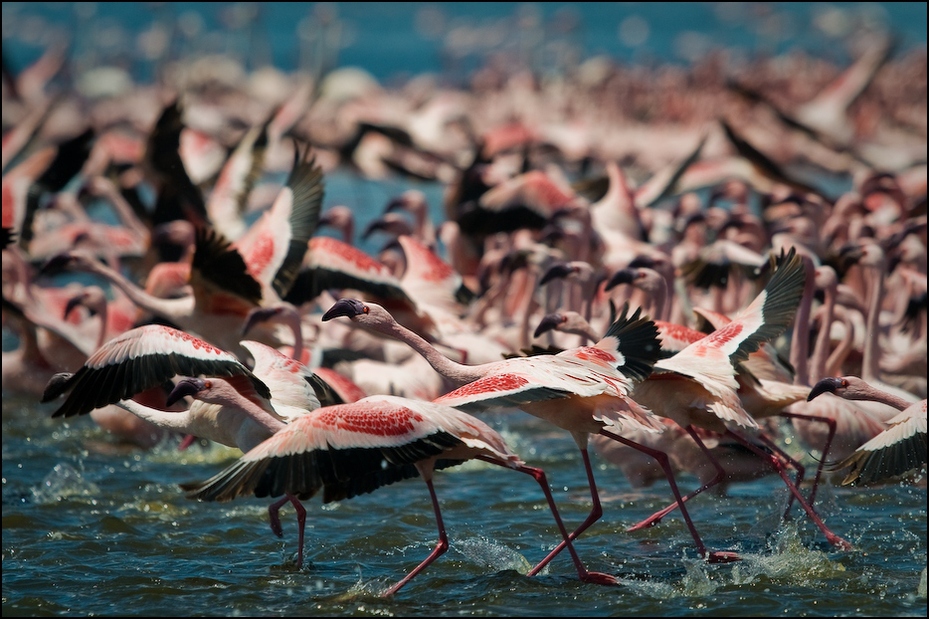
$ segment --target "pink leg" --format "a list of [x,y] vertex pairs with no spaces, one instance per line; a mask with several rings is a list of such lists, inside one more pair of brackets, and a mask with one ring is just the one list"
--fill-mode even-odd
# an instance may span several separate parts
[[719,551],[709,552],[703,543],[690,517],[675,481],[668,457],[666,453],[634,442],[621,436],[605,430],[601,430],[601,434],[653,457],[663,469],[686,524],[691,533],[701,557],[711,563],[726,563],[740,560],[739,556],[735,553]]
[[[587,571],[569,540],[569,536],[557,509],[543,470],[539,468],[524,466],[518,466],[515,470],[531,475],[539,484],[543,490],[555,520],[574,562],[580,578],[583,582],[608,585],[619,584],[613,576],[604,573]],[[511,466],[484,456],[478,456],[478,459],[507,468]],[[534,576],[540,568],[534,568],[527,576]]]
[[191,434],[187,434],[179,445],[178,450],[183,451],[190,447],[199,438]]
[[844,550],[850,550],[853,546],[848,542],[829,530],[820,518],[802,496],[797,488],[788,477],[780,460],[775,456],[766,453],[746,439],[730,430],[726,433],[732,436],[741,443],[761,457],[766,458],[777,473],[781,476],[783,481],[810,518],[821,530],[824,534],[829,542],[838,548]]
[[382,594],[382,597],[391,596],[436,559],[447,551],[448,547],[448,542],[446,533],[435,491],[431,480],[425,480],[429,490],[435,513],[438,529],[439,539],[435,547],[428,557],[402,579]]
[[829,418],[785,412],[780,415],[784,417],[803,419],[808,421],[825,423],[829,427],[826,441],[823,448],[822,455],[817,468],[809,498],[809,503],[812,507],[815,501],[815,498],[818,486],[824,466],[836,432],[837,426],[835,420]]
[[[692,498],[725,480],[725,471],[719,462],[711,453],[696,433],[692,426],[688,425],[685,429],[691,436],[715,468],[717,472],[716,476],[710,481],[681,499],[683,504]],[[665,508],[657,512],[648,518],[626,529],[627,532],[633,532],[656,525],[667,515],[674,510],[678,508],[678,502],[673,502]]]
[[[805,468],[801,463],[790,456],[764,433],[758,433],[758,439],[775,454],[797,471],[797,474],[794,481],[794,485],[798,488],[801,486],[805,473]],[[794,500],[793,493],[791,495],[782,518],[787,519]]]
[[293,505],[297,514],[298,526],[298,549],[297,568],[302,567],[306,516],[306,511],[299,500],[293,495],[288,494],[279,500],[271,504],[268,509],[271,529],[278,537],[284,537],[279,515],[280,508],[288,502]]
[[588,528],[602,516],[602,509],[597,490],[589,457],[589,453],[586,449],[582,449],[581,452],[587,475],[593,505],[591,511],[582,524],[554,549],[538,564],[529,572],[528,576],[534,576],[562,551],[570,542],[576,539]]

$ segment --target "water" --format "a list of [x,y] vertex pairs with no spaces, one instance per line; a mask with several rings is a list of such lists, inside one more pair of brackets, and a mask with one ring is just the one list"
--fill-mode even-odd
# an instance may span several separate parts
[[[437,473],[436,486],[452,547],[390,600],[377,595],[423,560],[435,543],[436,529],[425,485],[415,478],[354,499],[323,507],[318,498],[306,502],[308,513],[304,568],[295,569],[296,521],[289,506],[282,511],[284,539],[275,538],[267,525],[266,500],[245,499],[223,505],[185,500],[176,484],[206,478],[234,460],[237,451],[216,446],[179,452],[171,441],[150,452],[121,449],[88,420],[50,419],[50,406],[3,396],[3,615],[278,615],[559,616],[738,615],[926,616],[926,489],[895,485],[871,489],[825,488],[820,509],[830,527],[855,545],[851,552],[835,551],[803,517],[783,524],[780,517],[787,495],[775,476],[733,487],[726,498],[702,496],[690,503],[695,523],[709,548],[740,552],[743,561],[726,565],[706,565],[696,559],[691,537],[675,515],[649,530],[625,534],[624,529],[666,504],[671,497],[665,484],[633,490],[616,468],[600,463],[597,471],[605,514],[575,545],[590,569],[618,575],[620,587],[581,584],[567,555],[557,557],[542,575],[530,579],[524,575],[559,539],[540,490],[529,477],[484,464],[471,464]],[[486,417],[528,462],[545,468],[565,520],[576,526],[591,508],[581,462],[572,439],[529,416],[515,411]],[[682,487],[692,489],[695,481],[683,476]]]
[[[595,459],[605,515],[575,543],[588,568],[617,575],[622,585],[608,588],[581,583],[566,553],[534,579],[524,575],[559,539],[539,488],[527,477],[486,465],[471,464],[437,473],[436,486],[452,547],[390,600],[377,595],[422,561],[436,541],[435,524],[425,485],[415,478],[336,505],[309,500],[304,568],[295,569],[296,522],[289,506],[282,511],[284,539],[275,538],[268,527],[267,500],[249,499],[226,504],[201,504],[184,498],[177,483],[208,478],[236,459],[237,451],[216,446],[179,452],[171,441],[148,453],[120,447],[86,419],[50,419],[53,407],[11,394],[3,385],[3,615],[190,615],[643,616],[703,615],[722,616],[926,616],[926,487],[892,485],[872,489],[824,488],[818,506],[829,526],[856,546],[851,552],[835,551],[795,507],[791,522],[780,520],[787,494],[775,476],[732,487],[726,497],[700,496],[690,504],[695,523],[710,549],[737,551],[744,560],[730,565],[706,565],[696,559],[691,537],[676,514],[647,531],[624,531],[671,500],[667,485],[632,489],[618,470]],[[514,3],[429,5],[439,11],[442,29],[416,28],[414,3],[339,5],[269,5],[264,14],[274,63],[289,70],[298,62],[294,28],[315,11],[333,9],[345,28],[337,62],[363,66],[380,80],[449,68],[449,52],[457,52],[459,73],[494,45],[494,25],[521,15],[531,25],[534,10],[548,29],[575,16],[577,27],[561,33],[586,54],[607,53],[626,60],[681,60],[709,39],[736,49],[774,53],[798,46],[839,58],[846,51],[827,35],[842,15],[866,24],[870,18],[892,25],[905,47],[925,45],[926,4],[733,5],[690,4],[671,7],[641,3],[549,5],[518,9]],[[108,63],[117,49],[102,32],[67,26],[100,18],[114,41],[150,26],[165,11],[200,11],[200,34],[213,32],[220,16],[206,3],[144,5],[151,13],[128,4],[3,3],[4,50],[16,67],[33,59],[46,41],[66,30],[78,49]],[[572,439],[521,412],[485,417],[528,463],[545,468],[567,526],[580,524],[591,507],[582,465]],[[413,185],[424,190],[439,217],[441,186],[393,180],[378,184],[338,172],[327,178],[326,206],[345,202],[356,209],[358,231],[379,213],[388,198]],[[204,35],[195,39],[202,51],[235,50],[233,41]],[[644,41],[641,27],[620,30],[625,20],[638,15],[649,27]],[[781,18],[766,22],[756,12],[770,10]],[[146,64],[135,61],[138,80],[145,78]],[[682,490],[691,490],[697,482],[683,475]],[[362,248],[376,250],[381,239],[372,238]]]

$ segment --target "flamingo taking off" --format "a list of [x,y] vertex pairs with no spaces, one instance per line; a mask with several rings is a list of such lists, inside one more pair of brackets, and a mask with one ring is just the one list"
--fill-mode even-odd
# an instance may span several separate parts
[[912,404],[899,397],[876,388],[860,378],[853,376],[835,377],[821,379],[811,390],[808,399],[812,400],[823,393],[832,393],[848,400],[871,400],[885,403],[900,410],[900,414],[887,421],[889,427],[865,443],[849,456],[831,465],[829,469],[833,471],[851,469],[843,480],[841,485],[878,483],[900,476],[926,465],[927,461],[927,399]]
[[[234,464],[204,482],[181,484],[188,497],[212,501],[226,501],[253,494],[257,497],[291,495],[305,501],[322,490],[324,503],[351,498],[420,474],[428,487],[438,527],[439,540],[432,552],[415,568],[383,593],[385,597],[395,593],[448,549],[449,544],[433,482],[433,471],[476,459],[531,475],[540,485],[582,580],[599,584],[616,584],[615,578],[607,574],[587,571],[574,551],[551,494],[544,472],[540,469],[527,466],[506,445],[500,435],[482,421],[453,408],[430,402],[383,395],[368,397],[353,403],[323,407],[291,424],[248,452]],[[219,379],[210,382],[200,381],[196,399],[225,405],[238,400],[243,407],[253,405]]]
[[[323,316],[323,321],[345,315],[353,321],[406,342],[424,357],[439,373],[462,386],[434,401],[472,412],[514,406],[571,432],[582,454],[593,505],[587,518],[569,537],[573,540],[603,515],[587,449],[589,434],[601,434],[647,453],[659,461],[677,500],[680,496],[667,455],[626,439],[617,433],[633,428],[660,432],[664,427],[649,412],[628,396],[635,383],[647,378],[660,352],[656,326],[637,311],[630,316],[626,307],[604,336],[596,344],[567,350],[555,355],[519,357],[472,366],[455,363],[440,353],[421,337],[398,324],[382,307],[352,299],[340,299]],[[701,555],[712,561],[732,561],[731,553],[709,553],[690,520],[686,509],[681,504],[682,512]],[[529,572],[536,574],[566,546],[563,542]]]
[[[115,404],[158,427],[207,439],[247,451],[284,427],[286,423],[321,406],[313,388],[315,375],[302,364],[259,342],[245,341],[240,343],[255,360],[254,371],[250,370],[231,354],[187,333],[162,325],[146,325],[126,332],[107,342],[94,353],[76,373],[57,373],[48,383],[41,401],[49,402],[68,392],[65,400],[54,413],[52,417],[82,415],[109,404]],[[169,407],[205,383],[220,380],[252,406],[221,406],[195,401],[187,411],[169,411],[152,408],[135,399],[141,393],[161,385],[177,376],[185,376],[168,396],[165,403]],[[271,528],[278,536],[282,535],[278,511],[289,499],[297,511],[299,528],[298,566],[302,564],[305,510],[293,496],[268,506]],[[188,377],[206,375],[206,380]]]

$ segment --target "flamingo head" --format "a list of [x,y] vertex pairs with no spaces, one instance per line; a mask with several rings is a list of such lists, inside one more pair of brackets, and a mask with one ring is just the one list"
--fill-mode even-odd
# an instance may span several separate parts
[[612,275],[605,286],[605,290],[608,291],[620,284],[632,284],[635,280],[637,276],[637,270],[632,268],[626,268],[618,271]]
[[212,387],[211,381],[198,378],[192,378],[188,377],[180,380],[167,397],[166,402],[166,406],[170,407],[184,397],[189,396],[195,397],[203,391]]
[[555,279],[564,279],[577,272],[577,269],[572,264],[565,262],[561,262],[551,265],[538,282],[540,287]]
[[327,321],[337,317],[344,316],[351,318],[370,313],[368,305],[356,299],[348,298],[343,298],[335,302],[324,314],[320,320]]
[[827,377],[817,382],[813,387],[808,396],[807,401],[811,401],[818,396],[828,392],[834,394],[848,385],[847,381],[841,378],[833,377]]
[[559,326],[567,321],[567,317],[564,313],[555,312],[545,315],[539,323],[534,333],[534,337],[536,338],[545,333],[557,329]]

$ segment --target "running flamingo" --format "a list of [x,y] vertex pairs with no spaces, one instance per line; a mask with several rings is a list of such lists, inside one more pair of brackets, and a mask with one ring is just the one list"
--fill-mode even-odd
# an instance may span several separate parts
[[[635,383],[646,378],[659,355],[659,344],[654,323],[636,312],[629,317],[627,306],[604,336],[595,345],[566,350],[558,354],[514,358],[472,366],[455,363],[440,353],[422,338],[401,326],[382,307],[352,299],[341,299],[324,314],[323,321],[345,315],[353,321],[406,342],[426,359],[442,375],[462,386],[434,401],[470,411],[484,411],[489,409],[514,406],[571,432],[582,454],[593,505],[589,516],[569,537],[575,539],[603,515],[587,449],[590,434],[601,434],[647,453],[659,461],[676,498],[680,497],[667,454],[635,443],[617,434],[630,428],[659,431],[665,427],[628,395]],[[682,504],[682,512],[701,555],[712,562],[733,561],[731,553],[708,552]],[[535,575],[566,546],[563,542],[529,572]]]
[[[129,331],[109,341],[93,354],[77,372],[56,374],[48,383],[41,402],[49,402],[68,392],[67,398],[51,416],[62,417],[82,415],[109,404],[115,404],[162,428],[207,439],[247,451],[295,419],[320,405],[312,386],[314,375],[302,364],[259,342],[243,341],[241,345],[255,360],[254,371],[250,370],[231,354],[187,333],[161,325],[146,325]],[[193,393],[191,389],[222,377],[225,384],[253,402],[252,408],[245,409],[233,405],[224,407],[195,401],[187,411],[168,411],[152,408],[135,399],[140,394],[178,376],[193,376],[204,375],[207,379],[183,378],[167,397],[166,406],[171,407],[184,396]],[[278,511],[288,499],[297,510],[299,529],[298,568],[302,563],[305,510],[294,497],[289,496],[269,507],[270,526],[278,536],[282,535]]]
[[[615,578],[607,574],[587,571],[573,549],[556,507],[544,473],[541,469],[527,466],[506,445],[500,435],[482,421],[453,408],[430,402],[380,395],[365,398],[354,403],[324,407],[289,425],[247,453],[238,461],[207,481],[181,485],[190,498],[224,501],[252,494],[257,497],[289,495],[306,501],[322,489],[324,503],[351,498],[420,474],[429,489],[438,528],[439,540],[432,552],[418,566],[384,592],[383,597],[394,594],[448,549],[448,541],[433,483],[433,471],[476,459],[531,475],[541,486],[582,581],[600,584],[616,584]],[[194,395],[201,400],[226,405],[255,406],[220,380],[213,380]]]

